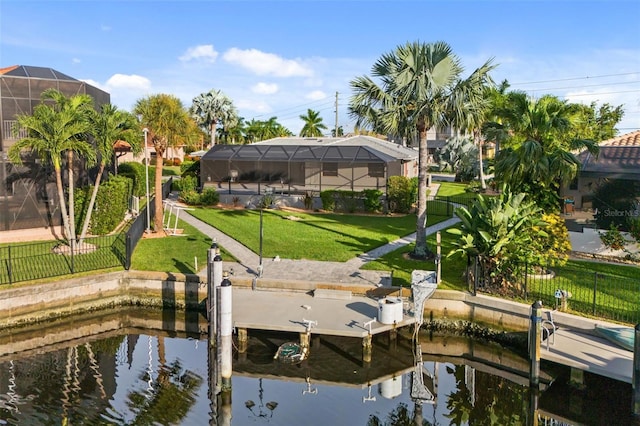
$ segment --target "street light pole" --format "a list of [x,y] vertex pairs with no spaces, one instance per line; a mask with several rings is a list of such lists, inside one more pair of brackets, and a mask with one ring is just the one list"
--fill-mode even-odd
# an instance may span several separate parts
[[147,136],[149,131],[146,127],[143,129],[144,135],[144,140],[145,148],[144,146],[145,158],[145,172],[146,194],[146,232],[147,234],[150,233],[150,207],[149,188],[149,184],[148,165],[149,161],[148,157],[147,140]]

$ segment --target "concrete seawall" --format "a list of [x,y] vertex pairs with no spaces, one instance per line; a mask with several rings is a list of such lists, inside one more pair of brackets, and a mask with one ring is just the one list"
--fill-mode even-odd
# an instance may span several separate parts
[[[206,279],[197,275],[135,271],[122,271],[87,277],[76,278],[48,283],[25,285],[14,288],[10,287],[0,290],[0,329],[32,324],[72,315],[129,305],[196,309],[202,307],[206,297]],[[424,316],[426,321],[467,321],[509,331],[526,331],[529,325],[530,305],[482,295],[474,296],[464,292],[448,290],[438,290],[425,304]],[[347,289],[354,294],[367,295],[381,295],[379,287],[363,285],[259,280],[260,290],[309,292],[317,288]],[[588,332],[593,331],[595,324],[607,325],[602,321],[598,321],[554,311],[553,317],[557,325]],[[252,287],[252,280],[246,277],[232,277],[233,285],[237,287]],[[393,291],[397,293],[399,289],[386,289],[387,293]],[[409,296],[405,288],[402,296]]]

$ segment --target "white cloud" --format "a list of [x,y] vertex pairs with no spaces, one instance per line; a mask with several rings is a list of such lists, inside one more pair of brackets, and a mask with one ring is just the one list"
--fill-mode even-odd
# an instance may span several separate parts
[[135,74],[129,75],[119,74],[115,74],[107,80],[106,85],[109,89],[125,89],[137,91],[148,91],[151,87],[151,81],[144,77]]
[[234,104],[239,110],[243,110],[250,111],[261,114],[266,114],[272,112],[272,109],[270,105],[263,101],[256,100],[252,99],[251,100],[247,99],[241,99],[237,101],[234,100]]
[[251,88],[252,92],[259,94],[265,94],[267,95],[276,93],[279,89],[278,85],[274,83],[268,83],[260,82]]
[[77,58],[72,58],[72,63],[77,64],[82,62],[81,59]]
[[318,90],[308,93],[304,98],[314,101],[325,99],[328,96],[322,91]]
[[223,54],[223,59],[230,63],[238,65],[253,72],[258,75],[271,75],[279,77],[292,77],[299,76],[308,77],[314,75],[312,70],[299,62],[294,60],[285,59],[275,54],[267,53],[254,49],[243,50],[235,48],[232,48]]
[[102,24],[100,28],[102,32],[107,32],[111,31],[112,27],[104,24]]
[[178,59],[183,62],[188,62],[194,60],[201,60],[212,63],[217,59],[219,52],[215,51],[213,45],[201,45],[197,46],[188,48],[186,52]]

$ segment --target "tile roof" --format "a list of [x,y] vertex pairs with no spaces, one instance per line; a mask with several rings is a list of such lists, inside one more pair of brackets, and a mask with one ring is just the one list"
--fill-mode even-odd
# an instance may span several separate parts
[[640,131],[636,131],[607,140],[600,143],[600,151],[597,157],[586,151],[581,152],[578,157],[582,163],[581,172],[586,173],[610,174],[612,176],[620,177],[624,175],[640,175]]

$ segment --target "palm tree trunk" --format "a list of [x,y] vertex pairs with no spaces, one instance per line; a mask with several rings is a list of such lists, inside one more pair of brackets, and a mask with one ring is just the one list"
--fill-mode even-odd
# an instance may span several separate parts
[[476,133],[478,132],[474,132],[474,136],[476,139],[479,152],[479,178],[481,185],[482,190],[486,190],[486,184],[484,175],[483,164],[483,143],[481,137]]
[[[160,147],[156,145],[156,159],[155,182],[155,204],[154,227],[154,231],[158,232],[162,231],[163,227],[163,214],[162,191],[162,174],[163,160],[164,150]],[[149,200],[146,201],[149,203]]]
[[419,132],[420,137],[419,141],[418,160],[419,165],[418,170],[418,187],[417,206],[416,241],[414,251],[414,255],[418,257],[425,257],[429,252],[426,242],[426,224],[427,220],[426,203],[426,199],[428,187],[428,178],[427,174],[428,168],[427,129],[420,129]]
[[104,162],[101,162],[92,193],[83,225],[82,229],[81,234],[78,240],[78,246],[81,247],[86,236],[88,230],[89,224],[91,220],[92,212],[100,185],[102,175],[104,171],[105,166]]
[[73,151],[69,150],[67,153],[67,157],[68,183],[68,201],[69,205],[68,210],[69,214],[70,234],[69,239],[75,243],[76,238],[75,227],[75,214],[74,191],[74,182],[73,159]]
[[66,203],[64,195],[64,191],[62,181],[62,175],[61,168],[59,163],[54,163],[54,168],[56,179],[56,185],[63,223],[64,231],[66,236],[69,241],[71,237],[71,233],[69,223],[69,217],[67,212]]
[[216,126],[215,119],[214,121],[211,125],[210,129],[211,133],[211,147],[214,147],[216,143]]

